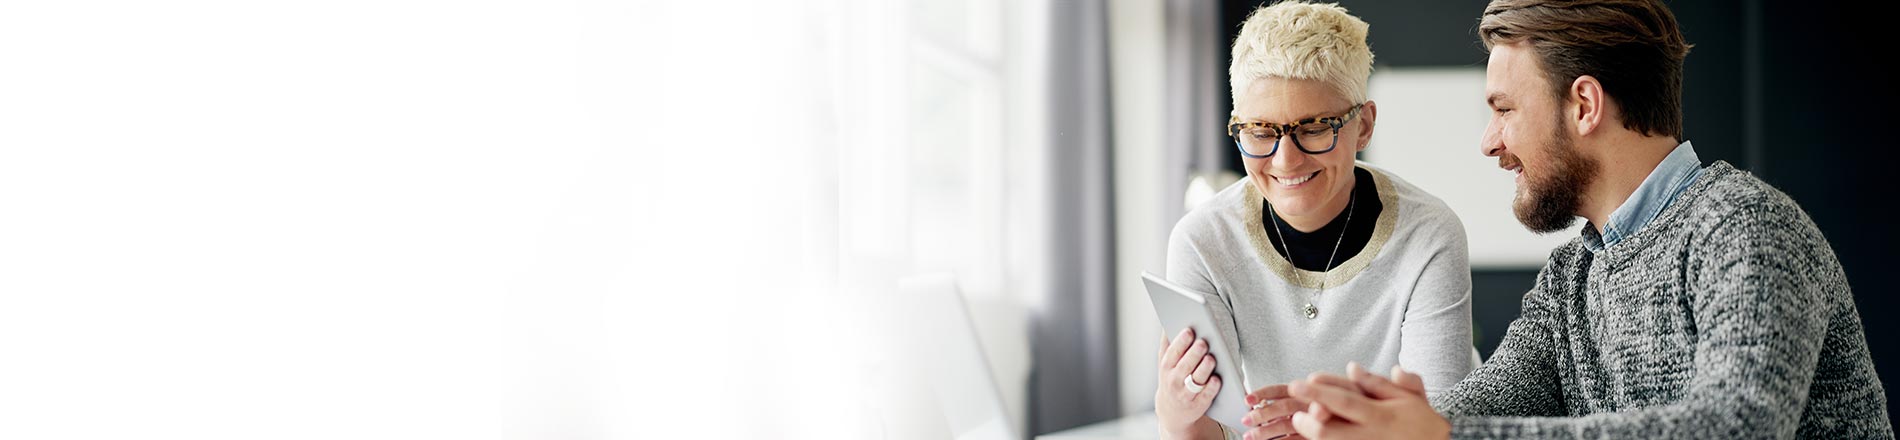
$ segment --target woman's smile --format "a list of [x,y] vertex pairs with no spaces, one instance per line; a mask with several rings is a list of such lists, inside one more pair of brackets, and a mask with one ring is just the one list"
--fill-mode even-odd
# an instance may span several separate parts
[[1276,183],[1290,189],[1303,187],[1307,183],[1317,176],[1322,170],[1317,170],[1310,173],[1287,176],[1277,175],[1270,175],[1271,179]]

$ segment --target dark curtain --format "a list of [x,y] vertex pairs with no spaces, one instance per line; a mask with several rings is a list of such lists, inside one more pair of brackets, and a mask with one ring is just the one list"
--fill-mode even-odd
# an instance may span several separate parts
[[1164,135],[1165,185],[1162,194],[1160,237],[1167,237],[1174,224],[1185,212],[1185,191],[1191,175],[1222,170],[1235,154],[1224,131],[1224,125],[1228,119],[1229,99],[1225,70],[1228,64],[1230,39],[1237,28],[1227,30],[1221,26],[1223,14],[1220,3],[1201,0],[1168,0],[1165,5],[1166,72],[1163,101],[1166,108]]
[[1048,283],[1044,301],[1033,311],[1027,426],[1032,436],[1120,417],[1114,267],[1115,262],[1112,163],[1107,46],[1107,5],[1101,1],[1058,1],[1052,2],[1049,93],[1051,151],[1049,168],[1052,208]]

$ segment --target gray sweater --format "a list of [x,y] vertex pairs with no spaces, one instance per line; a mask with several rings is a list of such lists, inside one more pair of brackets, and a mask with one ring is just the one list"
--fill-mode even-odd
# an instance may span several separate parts
[[1591,226],[1578,238],[1554,250],[1531,291],[1523,299],[1521,317],[1511,324],[1499,350],[1460,384],[1434,397],[1434,406],[1453,422],[1453,438],[1894,438],[1882,386],[1875,372],[1846,276],[1824,236],[1794,201],[1759,179],[1718,161],[1645,227],[1607,249],[1592,252],[1585,241],[1600,240]]
[[[1367,163],[1357,165],[1369,171],[1384,209],[1379,214],[1371,240],[1361,252],[1325,273],[1299,269],[1269,245],[1263,214],[1263,198],[1248,179],[1239,180],[1181,218],[1168,241],[1167,279],[1213,296],[1208,305],[1218,318],[1216,324],[1227,339],[1246,378],[1222,378],[1228,386],[1282,384],[1319,370],[1343,374],[1349,360],[1381,372],[1398,363],[1421,374],[1430,393],[1448,388],[1476,367],[1477,359],[1471,344],[1470,281],[1465,232],[1461,221],[1442,201],[1407,182]],[[1301,310],[1309,301],[1318,307],[1318,316],[1308,320]]]

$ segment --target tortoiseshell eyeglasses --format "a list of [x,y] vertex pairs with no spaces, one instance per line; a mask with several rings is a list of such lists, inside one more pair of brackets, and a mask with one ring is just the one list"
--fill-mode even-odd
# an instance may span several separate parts
[[[1245,157],[1257,159],[1272,157],[1277,151],[1280,139],[1291,133],[1296,148],[1308,154],[1323,154],[1331,151],[1336,147],[1339,130],[1354,118],[1365,104],[1361,103],[1353,106],[1340,116],[1311,118],[1288,124],[1277,124],[1261,122],[1240,122],[1237,117],[1230,120],[1227,131],[1234,140],[1237,147]],[[1306,145],[1325,146],[1314,150]]]

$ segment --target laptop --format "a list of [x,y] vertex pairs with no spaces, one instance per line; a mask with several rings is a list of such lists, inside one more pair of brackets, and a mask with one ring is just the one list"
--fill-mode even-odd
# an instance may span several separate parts
[[899,289],[904,304],[905,328],[911,339],[907,344],[920,349],[911,351],[919,362],[920,372],[929,386],[950,438],[961,440],[1018,440],[1019,436],[1012,432],[1012,425],[964,299],[953,277],[944,274],[911,277],[900,280]]

